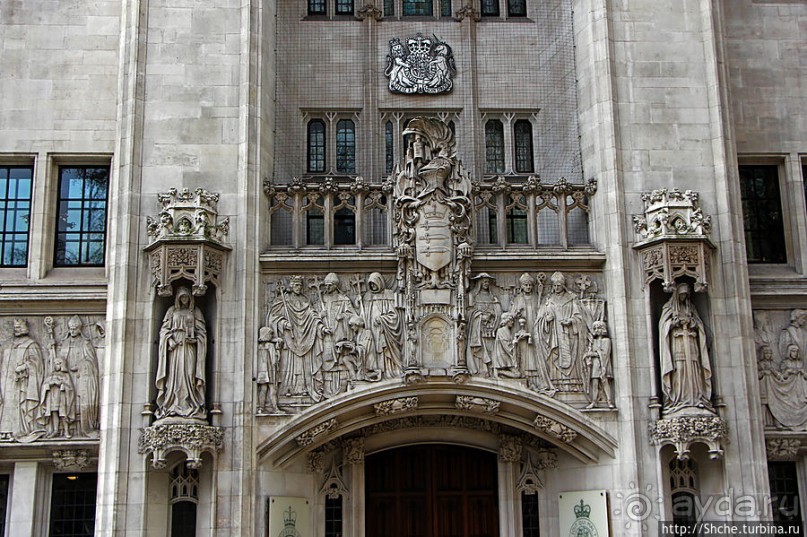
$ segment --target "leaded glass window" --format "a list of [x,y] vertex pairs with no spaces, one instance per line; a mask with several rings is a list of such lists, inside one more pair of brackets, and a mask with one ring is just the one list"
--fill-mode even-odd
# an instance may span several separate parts
[[307,150],[308,172],[313,173],[321,173],[325,172],[325,122],[319,119],[313,119],[308,124],[308,137]]
[[308,0],[308,15],[326,15],[326,0]]
[[353,0],[336,0],[336,15],[353,15],[354,11]]
[[747,257],[750,263],[785,263],[787,259],[785,246],[783,218],[777,165],[743,165],[739,167]]
[[451,0],[440,0],[441,12],[441,17],[452,17],[452,5]]
[[534,172],[532,125],[528,120],[517,120],[514,126],[515,158],[515,171],[518,173],[530,173]]
[[23,267],[27,265],[31,201],[31,194],[33,169],[29,166],[0,166],[0,266],[7,267]]
[[189,469],[185,463],[178,463],[171,471],[171,537],[195,537],[196,533],[197,509],[199,486],[199,473],[197,469]]
[[394,134],[392,122],[388,121],[385,125],[385,173],[392,173],[394,166]]
[[49,532],[50,537],[90,537],[94,535],[96,503],[97,473],[77,473],[75,474],[53,474],[52,479]]
[[325,500],[325,537],[342,537],[343,515],[343,500],[341,495],[335,498],[327,496]]
[[679,525],[692,526],[698,521],[699,515],[697,502],[699,493],[696,464],[692,459],[682,460],[675,457],[669,462],[671,502],[671,511],[674,523]]
[[499,0],[481,0],[481,15],[487,17],[497,17],[500,15],[499,6]]
[[403,16],[433,16],[432,7],[432,0],[402,0],[403,10]]
[[394,8],[395,4],[394,0],[384,0],[384,16],[386,17],[390,17],[394,16]]
[[505,223],[506,222],[507,244],[528,244],[527,215],[526,211],[518,207],[513,207],[507,211]]
[[486,160],[486,173],[503,173],[505,168],[504,155],[504,134],[503,125],[500,120],[489,120],[485,126]]
[[353,121],[344,119],[337,122],[336,157],[336,171],[340,173],[355,173],[355,127]]
[[508,0],[507,4],[508,6],[508,17],[526,17],[526,0]]
[[59,266],[104,266],[109,167],[76,166],[60,167],[59,174],[59,186],[58,215],[54,265]]
[[771,494],[771,503],[773,519],[775,522],[801,525],[802,519],[800,511],[800,505],[798,487],[798,474],[795,462],[785,461],[768,462],[769,481]]
[[538,495],[534,493],[530,494],[526,492],[521,492],[522,515],[523,537],[540,537],[539,520],[539,500]]
[[336,211],[333,216],[334,234],[333,240],[335,245],[349,245],[356,244],[356,217],[354,212],[347,208],[343,208]]

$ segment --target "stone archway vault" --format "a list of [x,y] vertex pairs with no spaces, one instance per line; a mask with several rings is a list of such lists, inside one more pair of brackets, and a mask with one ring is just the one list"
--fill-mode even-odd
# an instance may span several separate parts
[[258,446],[258,459],[283,469],[317,449],[342,437],[371,436],[407,428],[426,427],[472,429],[494,432],[500,428],[519,434],[538,445],[559,449],[585,463],[595,463],[602,454],[613,458],[618,441],[580,411],[547,397],[487,380],[473,380],[461,385],[447,380],[431,380],[421,384],[403,385],[399,382],[385,382],[356,394],[349,392],[314,406],[292,419]]

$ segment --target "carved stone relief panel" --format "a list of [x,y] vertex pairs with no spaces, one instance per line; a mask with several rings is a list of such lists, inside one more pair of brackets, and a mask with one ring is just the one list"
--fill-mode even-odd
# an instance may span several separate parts
[[0,366],[0,442],[31,442],[49,439],[91,438],[96,440],[99,435],[99,367],[104,363],[104,317],[91,315],[59,315],[55,316],[32,316],[24,318],[0,317],[0,347],[3,351]]
[[[413,377],[456,377],[461,366],[469,377],[516,385],[584,409],[613,409],[613,376],[611,342],[605,318],[606,303],[600,296],[599,275],[567,273],[482,273],[468,278],[471,284],[464,310],[457,311],[456,297],[447,305],[430,303],[433,293],[418,292],[414,298],[399,286],[395,275],[375,272],[272,276],[266,277],[266,318],[257,340],[257,414],[289,414],[339,394],[388,380],[411,381]],[[421,315],[413,334],[406,334],[407,317]],[[464,410],[487,411],[485,405],[461,400]],[[414,302],[416,312],[406,306]],[[390,407],[390,413],[403,410]],[[438,288],[418,291],[442,291]]]
[[807,398],[807,378],[805,374],[803,355],[807,341],[807,309],[794,309],[792,310],[754,310],[755,340],[757,356],[757,369],[765,423],[767,428],[800,431],[807,431],[807,408],[804,403]]
[[451,92],[453,85],[453,76],[457,73],[451,47],[446,43],[419,33],[409,37],[402,43],[399,38],[390,39],[385,74],[389,80],[388,88],[392,93],[408,94],[435,94]]

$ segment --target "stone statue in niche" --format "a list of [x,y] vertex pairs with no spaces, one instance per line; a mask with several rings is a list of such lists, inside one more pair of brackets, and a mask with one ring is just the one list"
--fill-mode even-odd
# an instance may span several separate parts
[[587,408],[595,408],[603,398],[607,408],[614,408],[611,393],[610,381],[613,377],[611,362],[611,341],[608,335],[606,322],[602,321],[595,321],[592,326],[592,337],[584,357],[584,363],[589,381],[589,395],[590,403]]
[[502,314],[502,306],[499,298],[494,295],[491,289],[491,284],[496,282],[490,274],[481,273],[471,279],[478,280],[478,287],[470,293],[468,301],[468,309],[467,363],[470,373],[488,377],[492,376],[492,357],[496,336]]
[[289,289],[288,293],[282,284],[278,286],[278,293],[269,310],[267,325],[273,329],[283,341],[280,357],[280,373],[279,392],[280,396],[307,398],[315,402],[322,400],[322,385],[323,339],[325,335],[332,335],[331,329],[326,326],[320,316],[315,310],[310,300],[303,292],[303,277],[292,275],[289,279]]
[[42,432],[38,424],[40,416],[40,391],[44,379],[45,371],[42,350],[39,344],[30,336],[28,322],[24,319],[18,318],[13,321],[13,329],[14,339],[8,353],[6,362],[11,377],[6,377],[4,400],[4,414],[8,410],[17,413],[14,431],[16,438],[21,441],[31,441]]
[[534,334],[537,344],[538,359],[546,363],[553,377],[557,377],[578,379],[583,379],[582,356],[585,349],[588,332],[577,295],[567,289],[564,274],[555,271],[550,278],[551,291],[542,304],[536,315]]
[[42,423],[46,424],[48,430],[47,437],[52,438],[61,435],[65,438],[72,438],[70,426],[75,420],[75,389],[66,365],[62,358],[56,358],[53,363],[53,371],[45,378],[41,388],[41,396],[40,400],[42,412]]
[[164,317],[160,331],[156,381],[157,393],[157,407],[155,415],[158,419],[173,418],[196,420],[206,420],[205,394],[206,382],[205,369],[207,350],[207,327],[201,310],[195,306],[193,295],[188,287],[180,287],[176,293],[174,305],[169,308]]
[[397,305],[394,291],[387,288],[384,278],[379,272],[372,272],[367,279],[367,290],[362,297],[361,308],[367,327],[374,334],[375,342],[375,351],[382,379],[400,378],[403,370],[402,343],[403,331],[403,322],[400,310]]
[[258,349],[258,371],[257,375],[258,395],[258,414],[278,412],[278,372],[280,361],[280,350],[283,345],[283,340],[279,338],[271,326],[264,326],[259,330]]
[[91,338],[84,335],[83,330],[83,321],[75,314],[67,322],[67,333],[61,343],[59,355],[67,368],[73,375],[76,399],[76,409],[78,416],[78,432],[85,436],[96,436],[99,428],[99,371],[97,354]]
[[677,283],[670,299],[663,306],[659,322],[660,353],[662,388],[664,396],[663,411],[667,415],[683,412],[714,412],[711,403],[712,385],[711,381],[712,373],[707,346],[704,324],[697,312],[690,298],[690,285],[686,283]]

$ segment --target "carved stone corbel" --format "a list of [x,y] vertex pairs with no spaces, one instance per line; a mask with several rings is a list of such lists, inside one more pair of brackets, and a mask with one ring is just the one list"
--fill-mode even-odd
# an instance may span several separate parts
[[383,16],[383,11],[370,2],[358,10],[356,14],[356,19],[361,20],[372,19],[378,21],[382,20]]
[[87,467],[90,461],[90,454],[89,450],[83,449],[67,449],[63,450],[55,450],[52,454],[52,462],[54,467],[58,470],[81,470]]
[[345,464],[353,465],[358,464],[363,464],[365,455],[364,446],[364,437],[355,437],[351,438],[343,439],[342,444],[342,457]]
[[723,453],[722,442],[726,441],[728,434],[727,423],[719,417],[714,415],[691,415],[666,418],[661,419],[650,426],[650,437],[653,444],[661,446],[672,445],[679,460],[688,460],[691,446],[698,442],[706,444],[709,450],[709,457],[714,460],[722,457]]
[[711,227],[711,217],[703,213],[698,205],[699,193],[689,190],[682,192],[677,189],[660,189],[641,195],[645,205],[645,214],[633,216],[637,241],[633,248],[639,252],[645,286],[656,280],[661,280],[665,291],[671,293],[677,277],[688,276],[695,280],[694,288],[696,292],[703,292],[708,285],[711,253],[714,247],[709,238]]
[[144,250],[148,254],[153,282],[160,297],[173,295],[172,283],[182,277],[193,283],[193,294],[197,296],[205,295],[208,283],[220,285],[225,254],[232,248],[224,243],[229,230],[229,219],[218,220],[217,206],[219,195],[199,188],[192,192],[186,188],[180,191],[173,188],[157,196],[163,208],[157,216],[147,218],[147,234],[153,240]]
[[784,460],[791,461],[795,461],[803,445],[801,438],[770,438],[766,440],[767,456],[768,460],[775,460],[780,461]]
[[222,449],[223,443],[224,429],[220,427],[190,423],[164,423],[144,428],[139,441],[138,452],[142,454],[152,454],[152,466],[157,469],[165,469],[166,461],[166,456],[172,452],[182,452],[186,454],[186,465],[190,468],[199,468],[202,464],[201,455],[206,452],[214,455]]
[[521,461],[523,446],[521,437],[515,435],[505,434],[499,434],[499,444],[498,457],[500,462],[511,463],[516,463]]

